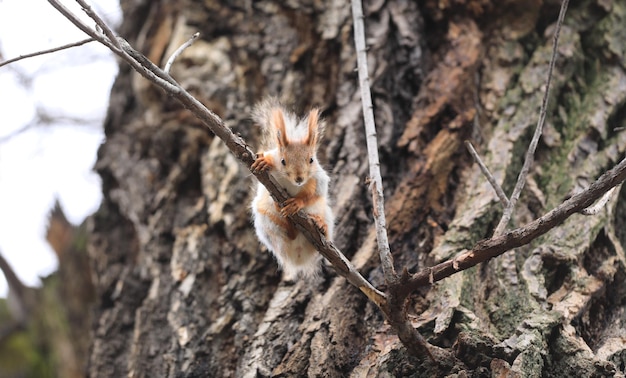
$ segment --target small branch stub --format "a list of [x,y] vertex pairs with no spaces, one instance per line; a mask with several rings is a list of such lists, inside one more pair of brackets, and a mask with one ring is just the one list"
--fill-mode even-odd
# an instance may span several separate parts
[[491,185],[503,206],[506,209],[509,205],[509,200],[501,187],[497,182],[495,178],[484,163],[480,157],[470,141],[465,141],[466,147],[474,159],[479,166],[483,174]]
[[620,185],[613,188],[607,192],[593,205],[580,211],[581,214],[589,216],[596,215],[603,209],[609,200],[613,193],[621,187]]
[[166,64],[164,68],[164,72],[168,74],[170,73],[171,67],[176,59],[181,55],[183,51],[189,47],[199,38],[200,34],[199,32],[196,32],[191,38],[182,45],[171,55]]

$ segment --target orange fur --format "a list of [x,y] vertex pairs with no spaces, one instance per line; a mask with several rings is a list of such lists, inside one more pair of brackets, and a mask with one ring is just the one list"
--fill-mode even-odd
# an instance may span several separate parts
[[259,208],[258,211],[260,214],[268,217],[274,223],[285,230],[285,233],[290,240],[294,240],[297,235],[297,230],[295,227],[288,219],[281,216],[272,211],[268,211],[262,208]]
[[334,225],[332,210],[327,201],[329,178],[327,174],[318,163],[315,155],[324,124],[319,119],[319,110],[315,109],[311,110],[306,118],[300,120],[292,113],[287,112],[274,101],[266,101],[255,109],[255,115],[264,132],[264,140],[269,143],[263,147],[270,149],[258,154],[251,168],[254,172],[269,171],[278,184],[282,186],[290,196],[284,203],[282,208],[274,201],[265,187],[259,183],[256,195],[252,203],[255,230],[259,239],[273,254],[289,276],[300,273],[313,276],[319,269],[319,256],[315,248],[297,229],[288,217],[301,211],[308,215],[329,240],[332,240]]
[[305,207],[310,205],[320,197],[315,194],[317,183],[316,179],[310,178],[307,182],[302,188],[294,197],[290,198],[285,202],[285,206],[281,210],[282,216],[287,216],[295,214],[299,211]]

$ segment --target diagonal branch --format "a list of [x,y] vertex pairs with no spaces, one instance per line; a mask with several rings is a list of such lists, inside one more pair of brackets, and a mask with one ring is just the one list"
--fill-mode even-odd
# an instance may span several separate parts
[[81,30],[94,39],[103,44],[117,54],[119,55],[120,49],[108,39],[103,37],[97,32],[87,25],[75,15],[70,10],[57,0],[48,0],[49,3],[60,13]]
[[90,5],[83,0],[75,0],[82,8],[85,13],[96,22],[97,25],[102,29],[104,33],[114,46],[120,48],[119,44],[115,37],[115,33],[108,26],[93,10]]
[[466,140],[465,143],[466,147],[476,162],[479,166],[483,174],[491,185],[499,199],[504,208],[507,208],[509,205],[509,200],[501,187],[497,182],[495,178],[484,163],[478,154],[471,142]]
[[[190,94],[166,73],[140,53],[135,50],[124,39],[111,35],[117,41],[117,46],[110,42],[107,38],[91,29],[56,0],[48,0],[54,7],[79,28],[117,54],[138,72],[177,100],[207,126],[217,137],[221,139],[233,154],[249,169],[255,159],[256,154],[249,148],[242,138],[236,135],[226,126],[221,118],[207,108]],[[307,216],[296,214],[289,217],[301,232],[317,247],[319,252],[330,261],[338,273],[359,289],[381,309],[386,308],[386,295],[371,285],[356,269],[335,246],[322,235],[313,221]],[[262,184],[266,187],[277,203],[283,203],[289,198],[284,190],[278,186],[273,178],[267,172],[253,173]],[[98,24],[108,34],[113,33],[108,26]]]
[[558,51],[558,43],[560,32],[568,5],[569,0],[563,0],[555,30],[553,41],[552,53],[548,71],[546,86],[542,102],[539,119],[529,146],[525,156],[525,160],[512,194],[509,200],[509,204],[504,210],[503,214],[494,232],[494,237],[500,236],[505,230],[509,222],[516,204],[519,198],[534,159],[534,155],[539,139],[541,136],[546,116],[553,71]]
[[115,40],[115,44],[108,38],[106,38],[100,33],[94,30],[82,21],[61,3],[57,0],[48,0],[48,2],[72,23],[85,33],[104,45],[128,63],[138,72],[159,86],[166,89],[169,93],[178,91],[176,86],[168,84],[176,84],[175,80],[161,70],[144,56],[136,51],[124,40],[115,36],[114,32],[100,18],[100,27],[106,35],[110,35]]
[[481,241],[471,250],[463,252],[453,259],[423,270],[413,275],[403,288],[403,295],[407,295],[420,287],[428,285],[502,254],[507,251],[525,245],[559,225],[572,215],[587,208],[606,193],[626,180],[626,157],[621,162],[610,170],[606,172],[585,190],[573,196],[543,216],[522,227],[515,229],[497,237]]

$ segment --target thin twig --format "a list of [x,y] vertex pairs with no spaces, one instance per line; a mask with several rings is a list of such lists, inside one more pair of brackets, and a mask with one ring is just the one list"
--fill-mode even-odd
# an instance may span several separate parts
[[501,219],[494,232],[494,236],[499,236],[505,231],[513,212],[515,205],[519,198],[534,159],[534,155],[539,139],[541,136],[546,116],[553,70],[558,52],[558,43],[560,32],[568,5],[569,0],[563,0],[555,30],[553,41],[552,53],[548,71],[547,81],[540,112],[540,116],[531,141],[526,154],[524,163],[519,175],[514,189],[509,200],[509,205],[505,208]]
[[[175,92],[179,90],[173,85],[167,85],[176,83],[173,78],[166,74],[144,56],[135,51],[125,40],[115,37],[115,45],[100,33],[95,31],[87,25],[62,4],[57,0],[48,0],[48,2],[72,23],[85,33],[104,45],[131,65],[136,71],[145,76],[161,87],[167,87],[167,92]],[[104,23],[99,27],[107,34],[111,34],[114,32]],[[142,57],[142,60],[136,59],[133,55]]]
[[0,144],[2,144],[33,128],[36,124],[32,122],[30,122],[27,124],[22,126],[18,129],[13,131],[8,134],[1,136],[0,137]]
[[378,249],[384,276],[388,283],[396,282],[397,278],[387,237],[382,178],[381,177],[377,143],[377,135],[374,120],[373,107],[369,82],[364,28],[362,4],[360,0],[352,0],[352,6],[355,46],[357,57],[359,84],[360,88],[369,163],[372,195],[374,208],[373,212],[376,226]]
[[115,33],[108,26],[96,13],[96,12],[92,10],[91,6],[83,0],[75,0],[81,6],[83,10],[88,16],[94,20],[97,25],[101,28],[104,33],[114,46],[120,48],[119,43],[116,38]]
[[491,185],[503,206],[506,209],[509,205],[509,201],[500,185],[497,182],[495,178],[486,166],[482,160],[473,146],[471,142],[466,140],[465,145],[477,164],[478,164],[483,174]]
[[164,68],[164,72],[168,74],[170,73],[171,66],[172,66],[174,62],[183,51],[190,46],[197,40],[201,33],[197,32],[193,35],[193,36],[176,50],[170,57],[166,63],[165,67]]
[[[96,15],[92,12],[99,21],[98,25],[102,30],[106,36],[111,36],[105,38],[102,33],[94,30],[75,15],[70,10],[57,0],[47,0],[51,5],[77,27],[88,35],[104,45],[132,66],[136,71],[152,80],[156,84],[162,87],[168,87],[167,91],[177,91],[176,86],[168,86],[168,84],[176,84],[175,80],[161,70],[144,56],[135,51],[126,41],[121,38],[116,37],[110,27]],[[141,61],[132,55],[141,56]],[[109,39],[113,37],[113,41]]]
[[[144,56],[132,48],[129,43],[122,38],[116,36],[113,30],[82,0],[77,0],[87,14],[94,20],[101,31],[95,31],[83,22],[57,0],[48,0],[51,4],[80,29],[97,40],[102,43],[132,66],[138,72],[143,75],[148,77],[162,87],[167,87],[167,91],[177,91],[176,87],[172,84],[176,84],[175,80],[161,70]],[[107,37],[103,38],[102,33]]]
[[13,63],[20,60],[33,57],[47,54],[82,45],[96,40],[93,38],[86,38],[86,39],[79,41],[56,47],[27,54],[18,56],[18,57],[7,60],[0,63],[0,67]]
[[604,194],[594,205],[584,209],[580,211],[581,214],[589,216],[594,215],[596,215],[602,210],[609,200],[611,196],[619,187],[620,186],[616,186]]
[[81,30],[94,39],[103,44],[117,54],[119,54],[121,50],[107,38],[103,38],[100,33],[97,32],[87,25],[75,15],[70,10],[57,0],[48,0],[49,3],[58,11],[71,22]]

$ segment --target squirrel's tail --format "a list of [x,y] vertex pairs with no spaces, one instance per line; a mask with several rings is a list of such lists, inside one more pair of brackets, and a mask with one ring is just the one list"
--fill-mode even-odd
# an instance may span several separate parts
[[272,113],[274,109],[279,109],[286,113],[284,108],[280,103],[276,97],[268,97],[256,105],[252,113],[252,118],[255,123],[256,124],[261,127],[262,131],[261,143],[260,148],[265,149],[270,149],[276,147],[276,128],[272,124]]

